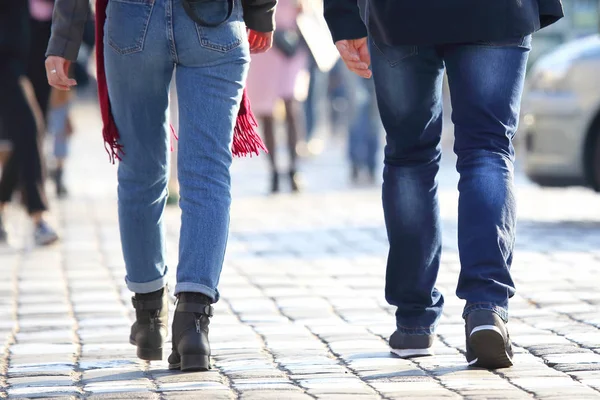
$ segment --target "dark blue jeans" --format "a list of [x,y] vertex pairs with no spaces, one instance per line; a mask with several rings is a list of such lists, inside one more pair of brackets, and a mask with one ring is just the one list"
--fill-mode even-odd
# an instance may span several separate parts
[[517,128],[521,97],[531,40],[529,36],[493,43],[428,46],[389,46],[371,42],[372,65],[380,113],[386,133],[383,204],[390,247],[386,280],[386,300],[397,308],[396,317],[398,330],[406,334],[432,334],[442,312],[444,298],[435,286],[439,268],[442,244],[436,177],[441,157],[440,141],[442,124],[442,86],[444,67],[448,74],[455,130],[455,152],[458,158],[457,167],[459,174],[458,240],[461,268],[457,290],[458,297],[466,301],[463,317],[477,309],[490,309],[507,321],[508,300],[516,293],[510,272],[515,238],[516,212],[513,179],[514,150],[512,140]]

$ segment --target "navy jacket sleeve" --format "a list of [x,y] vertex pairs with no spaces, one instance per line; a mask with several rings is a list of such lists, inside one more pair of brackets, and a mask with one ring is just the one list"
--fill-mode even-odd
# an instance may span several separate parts
[[324,16],[332,35],[334,42],[341,40],[355,39],[362,38],[367,36],[367,30],[360,16],[359,8],[356,0],[324,0]]
[[244,13],[244,19],[247,27],[253,30],[261,32],[272,32],[275,28],[275,18],[276,0],[243,0],[242,2]]

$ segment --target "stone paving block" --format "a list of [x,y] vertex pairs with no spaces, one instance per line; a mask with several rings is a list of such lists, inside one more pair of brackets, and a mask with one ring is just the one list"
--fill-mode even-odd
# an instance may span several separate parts
[[98,381],[90,383],[86,383],[83,388],[86,392],[95,393],[101,393],[142,392],[146,392],[153,388],[152,382],[148,379],[144,378],[139,379],[106,381]]
[[7,375],[14,378],[21,377],[50,376],[66,376],[70,375],[74,368],[74,364],[70,363],[50,362],[52,363],[29,363],[21,364],[11,363],[8,369]]
[[404,398],[411,399],[415,398],[424,399],[460,399],[463,397],[443,387],[438,383],[431,379],[426,381],[412,382],[405,382],[401,384],[397,384],[396,382],[381,382],[373,383],[373,388],[386,397],[396,399]]
[[533,399],[534,396],[516,388],[510,389],[504,389],[500,390],[496,389],[488,390],[484,389],[478,390],[473,390],[461,391],[460,394],[464,399],[475,399],[498,400],[520,400]]
[[307,389],[310,394],[323,394],[327,393],[334,394],[372,394],[373,390],[359,379],[353,376],[347,376],[349,377],[337,378],[323,378],[303,379],[298,381],[299,385]]
[[80,389],[74,386],[49,386],[43,387],[29,387],[9,388],[8,391],[9,398],[29,398],[33,399],[42,398],[67,397],[67,396],[80,394]]
[[61,364],[69,364],[74,362],[74,354],[45,354],[41,355],[29,354],[23,355],[12,355],[10,358],[10,366],[28,365],[26,364],[35,365],[51,365],[56,363]]
[[68,375],[38,375],[36,376],[29,376],[12,378],[8,378],[7,381],[11,388],[16,389],[16,388],[35,387],[70,386],[73,384],[73,379]]
[[157,393],[149,392],[120,392],[118,393],[95,393],[87,395],[85,398],[89,400],[159,400],[160,398]]
[[157,391],[163,393],[177,391],[192,391],[196,392],[201,393],[205,391],[215,392],[220,391],[230,391],[229,387],[219,382],[203,381],[205,382],[181,381],[176,382],[160,383],[158,387]]
[[45,330],[25,332],[18,332],[15,336],[16,342],[20,344],[41,343],[49,343],[62,345],[67,344],[71,344],[73,341],[75,336],[72,329],[52,329],[50,330]]
[[161,398],[165,400],[233,400],[237,398],[233,392],[216,391],[206,390],[202,390],[200,391],[179,391],[165,392],[161,393]]
[[288,400],[309,400],[314,398],[300,391],[294,392],[286,391],[282,397],[282,392],[276,390],[272,391],[268,391],[256,390],[257,391],[242,392],[239,398],[241,400],[279,400],[283,399]]
[[543,357],[545,361],[548,365],[553,366],[560,364],[584,364],[600,364],[600,355],[590,351],[589,352],[561,354],[557,354],[547,355]]
[[145,378],[145,372],[138,369],[126,368],[102,368],[100,369],[95,369],[85,370],[81,379],[83,384],[89,385],[104,382],[113,382],[137,380]]

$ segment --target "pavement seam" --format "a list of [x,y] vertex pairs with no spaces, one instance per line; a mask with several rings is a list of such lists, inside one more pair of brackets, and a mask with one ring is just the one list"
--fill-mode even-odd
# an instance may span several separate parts
[[[317,397],[309,393],[307,389],[302,386],[299,381],[290,377],[291,371],[284,367],[278,362],[273,354],[266,344],[265,336],[259,333],[252,324],[246,324],[251,328],[255,335],[259,336],[262,347],[262,351],[267,354],[270,358],[272,363],[276,366],[278,370],[285,373],[287,379],[295,386],[302,390],[303,393],[311,397],[316,399]],[[231,305],[226,299],[222,299],[226,304],[232,314],[237,318],[239,322],[243,323],[241,318],[240,313],[236,312]],[[236,390],[238,394],[238,400],[239,400],[242,393]],[[249,284],[253,285],[252,283]]]
[[[486,370],[489,372],[500,377],[511,385],[527,394],[531,395],[534,399],[538,399],[538,396],[533,392],[513,382],[510,377],[507,376],[501,372],[497,370]],[[465,356],[466,352],[467,351],[463,351],[462,348],[455,347],[449,344],[441,335],[437,335],[438,339],[447,346],[455,349]]]
[[[74,338],[73,343],[75,346],[75,351],[73,355],[73,373],[70,375],[73,380],[73,385],[79,389],[82,398],[86,398],[88,393],[84,390],[83,371],[80,366],[80,362],[82,353],[82,342],[81,337],[79,334],[79,322],[74,307],[74,303],[71,290],[69,276],[66,266],[62,244],[59,243],[55,246],[60,246],[61,251],[59,251],[60,256],[60,268],[64,283],[69,317],[71,317],[73,321],[72,332]],[[60,225],[64,226],[64,222]]]
[[6,339],[3,353],[0,362],[0,398],[8,398],[8,390],[10,386],[8,383],[8,373],[10,361],[10,346],[16,343],[16,335],[20,329],[18,315],[18,303],[19,295],[18,276],[20,268],[19,268],[22,263],[22,253],[20,250],[14,264],[13,270],[11,275],[13,296],[12,301],[12,311],[11,315],[14,324],[10,334]]
[[[600,387],[598,388],[591,386],[587,385],[580,380],[575,376],[567,372],[561,371],[553,367],[559,364],[552,365],[544,360],[544,364],[550,368],[556,371],[569,377],[583,386],[588,388],[600,394]],[[576,341],[571,339],[565,335],[554,329],[547,328],[543,330],[546,330],[553,333],[553,334],[564,338],[578,347],[582,349],[589,350],[594,353],[599,354],[593,349],[582,345]],[[587,325],[594,326],[583,321],[580,321],[570,315],[566,313],[561,312],[557,312],[557,314],[565,316],[577,322],[583,323]],[[531,299],[527,299],[538,308],[542,308],[541,306]],[[525,318],[520,320],[531,327],[532,325],[527,323]]]
[[[118,299],[122,306],[124,312],[132,322],[130,317],[129,303],[124,300],[119,291],[119,285],[115,276],[111,272],[109,267],[108,269],[108,261],[101,247],[99,253],[103,264],[108,271],[110,278],[113,283],[113,287]],[[150,383],[152,390],[156,395],[158,400],[164,400],[165,398],[164,393],[160,391],[160,388],[150,368],[151,363],[146,361],[142,363],[143,366],[142,371]],[[101,222],[92,208],[91,213],[93,217],[94,234],[96,238],[96,243],[101,243],[102,240],[100,227]],[[170,307],[173,304],[169,303]]]
[[[447,390],[456,394],[462,398],[464,398],[464,396],[458,392],[458,390],[453,389],[446,386],[441,379],[436,376],[432,374],[427,370],[419,365],[414,359],[405,359],[418,369],[422,371],[429,377],[430,377],[440,384],[440,386]],[[350,323],[343,315],[339,313],[337,309],[332,305],[332,309],[335,315],[336,315],[343,320],[348,323]],[[384,337],[373,333],[369,331],[372,335],[382,340],[385,344],[389,346],[388,340]],[[384,399],[388,399],[392,400],[394,399],[386,397],[366,382],[364,382],[368,385],[381,395]],[[329,344],[317,335],[322,342],[329,347]],[[356,373],[352,368],[348,366],[349,369]],[[334,352],[330,349],[334,354]],[[344,363],[346,362],[342,360]]]

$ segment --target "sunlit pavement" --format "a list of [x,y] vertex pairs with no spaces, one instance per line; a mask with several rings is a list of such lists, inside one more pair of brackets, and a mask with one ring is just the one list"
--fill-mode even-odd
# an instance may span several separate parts
[[[307,190],[301,195],[266,196],[268,181],[266,157],[236,160],[233,167],[234,195],[230,241],[220,288],[222,295],[211,326],[214,368],[210,372],[182,374],[168,371],[166,361],[149,363],[136,360],[134,347],[127,340],[133,316],[129,292],[125,289],[116,210],[116,167],[109,164],[103,148],[97,111],[90,105],[82,105],[76,111],[77,132],[67,177],[72,196],[63,201],[52,200],[52,222],[58,226],[63,240],[51,248],[30,249],[29,228],[22,211],[13,206],[8,217],[13,247],[0,249],[0,270],[5,278],[0,283],[0,332],[4,347],[0,357],[0,398],[202,399],[403,399],[418,398],[521,399],[583,399],[600,397],[600,196],[585,189],[540,189],[518,174],[519,228],[513,268],[518,291],[511,304],[510,332],[516,347],[515,367],[494,372],[467,368],[464,356],[464,329],[461,314],[462,304],[454,295],[459,269],[456,241],[457,178],[450,154],[446,157],[440,178],[440,193],[444,230],[444,257],[438,284],[447,301],[434,356],[407,361],[391,356],[385,342],[394,329],[394,310],[384,301],[383,292],[387,246],[378,186],[349,186],[344,147],[328,145],[323,153],[302,163]],[[174,283],[180,211],[175,206],[167,210],[171,287]],[[171,344],[165,345],[165,361]]]

